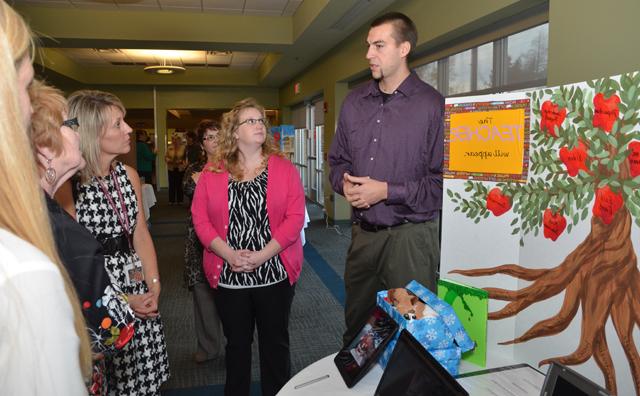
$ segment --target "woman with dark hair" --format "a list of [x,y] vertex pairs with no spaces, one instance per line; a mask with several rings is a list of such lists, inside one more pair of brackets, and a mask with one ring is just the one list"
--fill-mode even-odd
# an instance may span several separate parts
[[275,395],[290,377],[290,358],[288,325],[295,284],[300,274],[303,258],[300,236],[304,219],[305,204],[304,193],[298,171],[278,150],[269,132],[264,108],[251,98],[237,103],[224,117],[218,148],[211,164],[204,169],[197,184],[191,209],[196,232],[205,249],[203,261],[205,276],[214,289],[215,303],[222,322],[226,341],[226,376],[225,395],[241,396],[249,394],[251,375],[251,346],[256,325],[258,333],[262,395]]
[[144,179],[144,183],[153,184],[152,175],[153,177],[153,166],[156,158],[156,154],[149,146],[147,142],[148,138],[147,133],[145,130],[140,129],[135,131],[136,137],[136,159],[137,171],[140,177]]
[[[220,320],[214,303],[213,290],[206,280],[202,267],[203,253],[203,248],[194,230],[191,214],[189,212],[187,235],[185,243],[185,284],[193,294],[195,327],[197,343],[197,349],[193,357],[198,364],[215,358],[221,355],[223,350],[223,334]],[[205,119],[200,122],[197,129],[197,140],[206,154],[205,157],[187,167],[183,181],[183,192],[191,200],[201,173],[206,163],[211,161],[217,147],[218,137],[220,127],[219,122]]]
[[104,257],[100,243],[90,234],[88,230],[74,220],[53,198],[56,191],[79,170],[86,165],[79,148],[80,137],[77,132],[77,119],[65,119],[68,111],[66,100],[60,91],[35,80],[30,89],[30,94],[34,111],[31,122],[30,136],[38,166],[40,177],[40,184],[43,189],[58,253],[72,280],[82,307],[95,358],[92,379],[89,389],[91,395],[106,395],[104,356],[116,353],[127,345],[134,333],[134,315],[119,287],[112,284],[105,268]]

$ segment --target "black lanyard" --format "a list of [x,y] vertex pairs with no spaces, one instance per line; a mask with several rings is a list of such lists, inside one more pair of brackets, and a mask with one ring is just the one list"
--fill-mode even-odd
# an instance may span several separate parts
[[115,213],[118,221],[126,233],[130,248],[133,250],[133,246],[132,233],[128,217],[127,210],[117,177],[117,176],[113,169],[110,172],[111,179],[113,180],[114,186],[117,192],[120,204],[120,210],[116,205],[108,189],[100,178],[96,178],[99,186],[102,190],[109,204]]

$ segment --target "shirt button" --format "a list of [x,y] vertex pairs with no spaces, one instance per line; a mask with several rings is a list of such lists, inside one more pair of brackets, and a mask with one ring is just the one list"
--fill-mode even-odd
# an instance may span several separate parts
[[382,122],[378,119],[378,120],[375,121],[378,123]]
[[227,226],[225,224],[224,229],[227,229]]
[[375,139],[372,141],[377,142],[377,138],[373,138]]
[[374,159],[374,157],[371,157],[370,160],[373,161]]

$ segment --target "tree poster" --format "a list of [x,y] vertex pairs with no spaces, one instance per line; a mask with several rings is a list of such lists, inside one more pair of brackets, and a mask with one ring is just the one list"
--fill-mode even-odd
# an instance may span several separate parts
[[[574,84],[511,94],[447,99],[447,118],[450,122],[452,105],[474,111],[488,103],[529,101],[528,138],[521,139],[524,163],[520,179],[515,173],[445,168],[441,276],[485,289],[489,294],[488,350],[487,363],[494,366],[506,362],[524,362],[543,368],[553,360],[568,365],[618,395],[640,394],[640,357],[637,346],[640,336],[640,275],[637,258],[640,247],[640,73],[636,72]],[[450,123],[444,134],[450,141],[465,128],[451,130]],[[468,131],[477,128],[479,118],[469,117]],[[490,151],[479,145],[477,151]],[[477,141],[488,134],[477,134]]]

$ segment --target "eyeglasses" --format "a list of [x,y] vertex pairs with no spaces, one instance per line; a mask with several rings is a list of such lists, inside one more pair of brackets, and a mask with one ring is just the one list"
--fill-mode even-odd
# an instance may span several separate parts
[[216,141],[218,140],[218,136],[216,135],[206,135],[208,136],[204,136],[203,139],[205,141]]
[[251,125],[252,126],[257,124],[258,123],[265,125],[265,119],[263,118],[256,119],[250,118],[239,123],[239,126],[245,124]]
[[62,126],[64,126],[74,129],[79,127],[79,125],[77,117],[74,117],[74,118],[66,120],[65,119],[62,123]]

